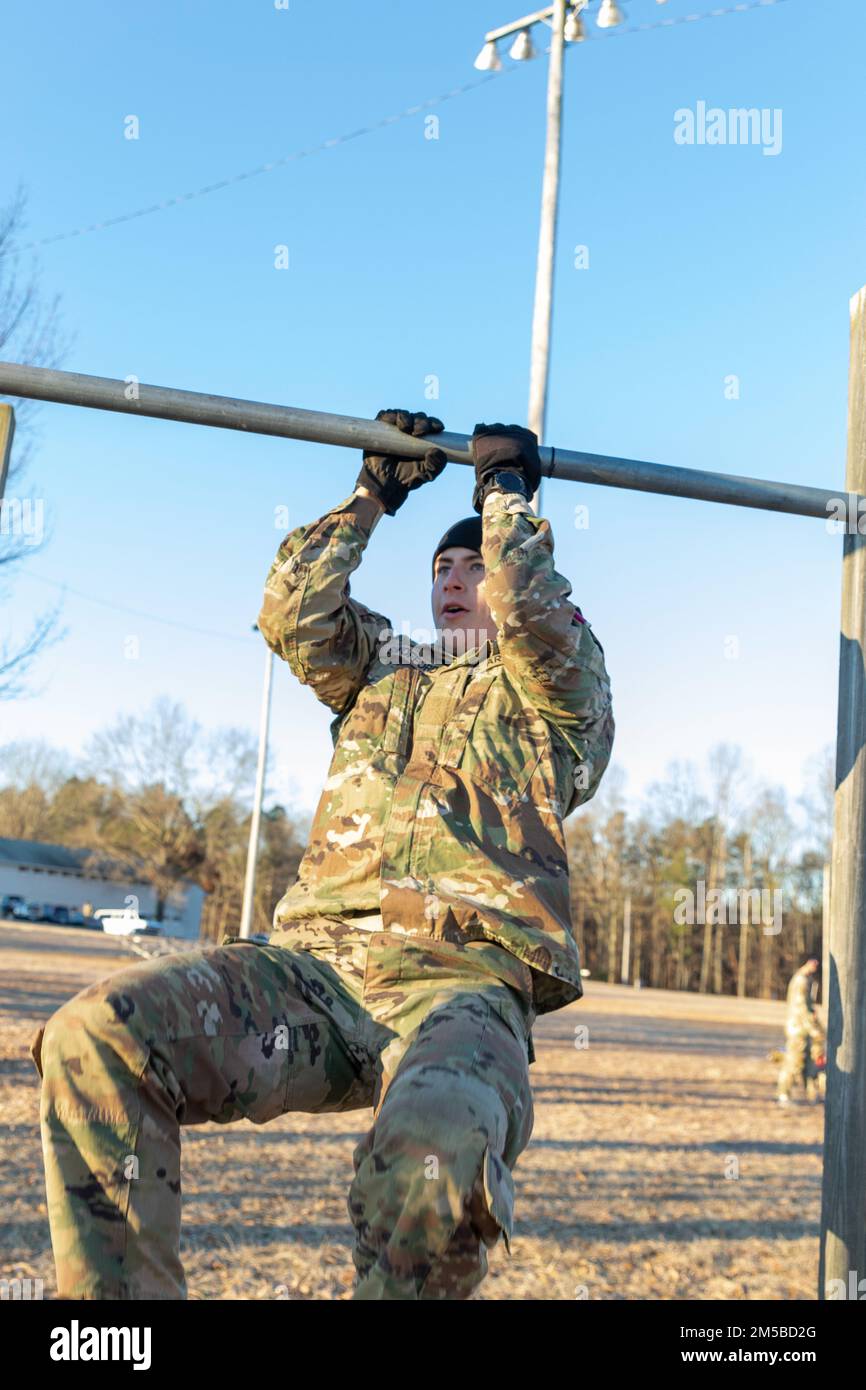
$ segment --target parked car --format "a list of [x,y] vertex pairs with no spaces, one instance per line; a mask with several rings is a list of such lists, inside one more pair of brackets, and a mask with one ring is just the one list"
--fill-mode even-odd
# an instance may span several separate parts
[[53,925],[66,926],[73,925],[74,910],[62,904],[47,904],[33,904],[29,905],[32,915],[31,920]]
[[100,922],[103,931],[109,934],[120,935],[131,935],[135,934],[152,935],[159,935],[161,930],[160,925],[141,917],[138,913],[127,909],[101,909],[94,913],[94,918]]
[[46,906],[44,912],[43,919],[57,925],[79,927],[85,925],[85,919],[80,911],[63,905]]
[[20,903],[15,906],[13,914],[16,920],[34,922],[38,922],[41,918],[43,908],[41,904],[31,902],[29,903]]
[[69,914],[70,910],[64,905],[54,905],[46,904],[43,910],[42,921],[52,924],[57,925],[65,926],[69,925]]
[[7,918],[13,918],[15,915],[15,910],[17,906],[25,906],[24,900],[20,895],[14,894],[4,895],[0,903],[0,917]]

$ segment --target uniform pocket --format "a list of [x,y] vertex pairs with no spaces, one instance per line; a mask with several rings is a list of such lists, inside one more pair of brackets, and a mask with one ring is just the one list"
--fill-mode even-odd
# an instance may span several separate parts
[[535,709],[526,703],[498,667],[474,680],[463,703],[453,717],[454,728],[447,734],[441,760],[441,766],[461,770],[468,781],[485,785],[495,794],[493,799],[524,800],[538,769],[552,754],[552,739],[547,725]]

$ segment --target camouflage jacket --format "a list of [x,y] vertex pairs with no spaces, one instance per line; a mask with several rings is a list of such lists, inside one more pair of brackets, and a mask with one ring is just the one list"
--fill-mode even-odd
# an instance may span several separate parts
[[807,1036],[817,1042],[823,1043],[825,1036],[823,1026],[813,1004],[811,987],[813,975],[804,971],[802,966],[791,979],[787,993],[786,1036],[791,1037],[802,1037]]
[[350,579],[382,514],[372,500],[354,493],[319,520],[289,532],[269,572],[259,626],[268,644],[336,715],[331,730],[335,751],[297,879],[276,907],[275,928],[327,915],[381,912],[384,927],[450,940],[493,940],[531,968],[536,1012],[548,1012],[582,997],[580,965],[571,927],[569,881],[562,819],[594,794],[609,761],[614,735],[610,688],[602,647],[569,597],[572,585],[554,569],[552,528],[519,494],[490,493],[484,507],[482,549],[488,602],[498,637],[447,661],[438,649],[395,637],[391,621],[350,597]]

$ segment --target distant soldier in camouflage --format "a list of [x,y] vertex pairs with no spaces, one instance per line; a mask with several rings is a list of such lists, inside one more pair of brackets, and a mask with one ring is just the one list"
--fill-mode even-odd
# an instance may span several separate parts
[[812,982],[820,967],[817,958],[808,959],[793,975],[787,992],[786,1049],[778,1078],[777,1088],[778,1100],[781,1105],[790,1105],[792,1088],[795,1084],[804,1086],[807,1099],[815,1101],[818,1097],[818,1071],[823,1062],[826,1043],[824,1030],[812,1000]]
[[[429,646],[396,640],[391,622],[350,597],[350,580],[383,513],[393,517],[410,492],[439,476],[447,460],[433,445],[421,460],[366,454],[354,491],[321,519],[288,534],[269,573],[259,625],[269,645],[332,712],[333,757],[299,874],[277,907],[269,945],[235,941],[128,968],[78,995],[55,1014],[32,1048],[43,1078],[41,1114],[50,1223],[61,1296],[93,1299],[185,1298],[180,1256],[180,1125],[373,1108],[372,1126],[356,1150],[348,1207],[353,1225],[357,1299],[466,1299],[486,1274],[486,1248],[513,1236],[513,1165],[532,1135],[533,1110],[528,1071],[535,1017],[581,998],[580,964],[571,929],[563,817],[594,794],[610,758],[615,726],[603,651],[554,566],[551,528],[528,504],[542,476],[535,436],[517,426],[476,427],[474,515],[449,528],[433,556],[434,641]],[[437,433],[443,424],[424,415],[392,410],[377,417],[419,437]]]

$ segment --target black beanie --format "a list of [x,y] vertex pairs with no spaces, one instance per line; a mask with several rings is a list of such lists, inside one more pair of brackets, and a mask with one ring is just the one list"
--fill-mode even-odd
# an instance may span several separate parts
[[482,538],[482,517],[476,514],[455,523],[447,530],[441,539],[433,555],[432,566],[433,577],[435,578],[435,560],[442,551],[451,547],[461,547],[481,552]]

